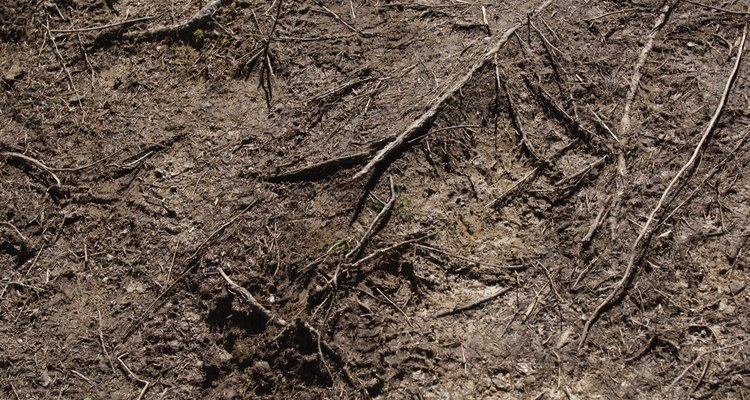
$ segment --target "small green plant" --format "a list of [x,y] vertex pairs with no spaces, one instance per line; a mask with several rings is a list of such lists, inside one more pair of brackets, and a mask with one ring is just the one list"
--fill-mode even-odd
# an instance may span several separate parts
[[193,32],[193,37],[196,42],[201,42],[203,39],[205,35],[205,33],[202,29],[198,29]]
[[345,245],[348,245],[351,239],[349,238],[343,238],[338,240],[332,244],[326,252],[326,255],[329,255],[336,251],[339,248]]

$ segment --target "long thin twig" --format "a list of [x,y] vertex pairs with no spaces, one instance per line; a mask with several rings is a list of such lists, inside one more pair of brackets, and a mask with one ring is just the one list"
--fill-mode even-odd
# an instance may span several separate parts
[[694,359],[692,363],[687,366],[671,383],[665,390],[665,394],[668,394],[672,389],[687,373],[690,369],[694,366],[705,356],[713,353],[730,349],[741,345],[746,343],[750,341],[750,338],[748,338],[739,342],[725,346],[712,349],[705,351],[701,353]]
[[36,165],[42,169],[50,174],[53,178],[58,186],[61,186],[61,181],[53,171],[52,169],[40,161],[36,159],[17,152],[2,152],[0,155],[11,158],[16,158],[24,160]]
[[[453,97],[463,89],[472,79],[474,75],[491,63],[495,56],[513,34],[517,30],[524,26],[526,22],[520,22],[505,31],[501,37],[497,38],[494,45],[478,60],[471,66],[469,70],[446,91],[434,100],[427,110],[423,113],[372,158],[369,163],[353,176],[353,179],[358,179],[369,174],[381,166],[383,162],[402,150],[409,141],[431,127],[439,114],[448,104]],[[547,0],[533,11],[531,15],[538,14],[555,1]]]
[[148,21],[156,17],[152,16],[148,16],[144,17],[128,20],[119,22],[96,26],[82,28],[60,29],[50,29],[50,32],[55,33],[75,33],[88,32],[102,30],[126,25],[130,25],[135,24],[139,22]]
[[721,8],[698,2],[689,0],[685,0],[685,2],[701,7],[708,9],[734,15],[746,16],[750,15],[750,12],[746,12],[730,10],[729,9]]
[[418,248],[426,250],[427,252],[431,252],[441,254],[453,258],[477,265],[490,267],[501,270],[517,271],[526,269],[529,267],[525,264],[515,265],[501,265],[483,262],[444,251],[427,245],[417,244]]
[[63,68],[65,72],[72,89],[76,97],[77,102],[80,108],[83,109],[81,98],[78,92],[69,69],[68,70],[67,64],[58,47],[54,37],[50,31],[49,21],[45,26],[48,36],[50,40],[53,45],[53,49],[55,53],[58,57]]
[[207,22],[218,9],[220,7],[228,3],[233,0],[212,0],[203,8],[186,20],[180,23],[170,25],[160,26],[142,31],[129,32],[122,36],[127,39],[142,39],[157,38],[175,34],[180,34],[192,31],[198,28]]
[[136,400],[141,400],[146,392],[150,385],[150,382],[140,378],[134,373],[132,371],[125,363],[122,358],[128,354],[126,353],[116,357],[120,364],[127,374],[129,378],[138,383],[143,384],[143,386]]
[[513,287],[506,287],[490,295],[478,300],[468,304],[456,307],[452,309],[443,311],[435,314],[435,318],[439,318],[459,313],[473,309],[478,307],[505,294],[510,291]]
[[396,200],[394,184],[392,177],[389,178],[390,186],[390,198],[382,209],[371,223],[359,243],[349,252],[345,256],[346,260],[351,260],[357,257],[366,244],[368,243],[375,230],[390,212]]
[[739,71],[743,54],[749,26],[745,25],[743,31],[734,66],[725,84],[722,95],[713,115],[695,148],[689,160],[684,164],[665,189],[656,205],[651,212],[646,222],[641,229],[639,234],[632,246],[625,272],[621,279],[606,298],[599,304],[586,321],[579,343],[579,349],[583,347],[592,325],[614,301],[622,295],[632,281],[637,271],[637,264],[640,258],[642,244],[647,247],[646,239],[649,235],[651,226],[655,219],[657,214],[663,206],[672,189],[687,171],[691,169],[707,144],[721,115]]

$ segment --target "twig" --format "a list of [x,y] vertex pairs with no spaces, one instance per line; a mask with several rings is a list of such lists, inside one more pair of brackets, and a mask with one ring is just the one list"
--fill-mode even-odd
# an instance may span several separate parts
[[136,400],[141,400],[143,397],[150,384],[151,383],[140,378],[132,372],[122,359],[123,357],[128,355],[128,353],[124,353],[117,357],[120,364],[126,372],[128,377],[134,381],[143,384],[143,386]]
[[[519,116],[514,105],[514,102],[510,93],[510,89],[505,79],[502,82],[508,104],[508,112],[511,118],[511,123],[516,132],[519,145],[522,151],[524,152],[534,160],[539,160],[535,150],[529,141],[525,133]],[[496,71],[496,83],[500,81],[498,71]]]
[[505,266],[494,264],[484,262],[475,260],[465,257],[447,252],[436,248],[421,244],[417,244],[416,247],[432,252],[442,254],[446,256],[454,258],[474,264],[481,265],[503,270],[516,271],[527,269],[527,265],[511,265]]
[[93,387],[94,386],[96,386],[96,383],[92,381],[92,380],[81,373],[75,370],[70,370],[70,372],[87,382],[87,383]]
[[289,325],[285,320],[277,318],[273,313],[258,302],[248,290],[234,282],[224,271],[221,267],[216,268],[228,285],[235,291],[240,294],[245,301],[248,302],[254,311],[260,314],[273,325],[280,327],[285,327]]
[[653,46],[656,36],[665,24],[672,10],[672,6],[667,2],[661,10],[661,12],[655,21],[652,29],[647,37],[646,42],[641,50],[632,75],[624,106],[623,114],[618,129],[620,137],[622,138],[626,145],[628,140],[627,134],[629,133],[631,126],[630,114],[634,100],[642,75],[641,69],[645,63],[648,56]]
[[375,230],[390,212],[394,204],[396,199],[394,185],[392,177],[389,178],[390,186],[390,198],[388,201],[376,217],[371,223],[362,238],[359,242],[356,247],[346,254],[345,259],[350,260],[357,257],[366,244],[368,243]]
[[[288,322],[275,316],[272,312],[259,303],[249,291],[236,283],[225,273],[220,266],[217,269],[229,287],[241,295],[244,300],[249,303],[253,310],[261,314],[272,324],[281,328],[285,328],[291,326]],[[326,341],[322,340],[322,333],[304,321],[300,321],[300,326],[306,330],[313,339],[317,338],[321,350],[326,352],[333,360],[341,370],[346,380],[352,387],[356,387],[355,381],[342,359],[337,353]]]
[[143,17],[110,24],[73,29],[51,29],[50,32],[53,33],[70,33],[87,32],[107,29],[120,26],[127,25],[131,25],[136,23],[150,20],[156,18],[152,16],[146,16],[148,17]]
[[73,91],[76,96],[76,99],[80,108],[83,109],[81,99],[76,87],[69,69],[68,68],[65,60],[60,52],[54,37],[50,31],[49,22],[47,22],[45,26],[47,32],[53,46],[54,51],[58,57],[67,77]]
[[[564,183],[569,182],[575,181],[575,183],[572,183],[571,186],[576,186],[583,178],[586,175],[592,170],[602,165],[606,160],[608,156],[603,156],[588,165],[580,171],[568,177],[563,178],[560,180],[554,183],[554,186],[561,187]],[[568,189],[567,188],[562,189]]]
[[114,364],[106,346],[103,334],[102,326],[102,322],[101,311],[97,309],[98,323],[98,334],[103,353],[105,357],[110,365],[112,369],[113,373],[115,373],[115,369]]
[[411,321],[411,319],[404,311],[401,307],[400,307],[394,302],[378,288],[376,286],[375,289],[387,302],[389,304],[402,314],[405,317],[408,324],[413,327],[413,325]]
[[[472,65],[467,72],[446,91],[434,100],[427,110],[422,114],[371,159],[367,165],[354,175],[352,179],[358,179],[369,174],[388,159],[403,149],[409,140],[427,130],[432,126],[438,115],[448,104],[453,97],[458,93],[472,80],[473,76],[491,62],[495,56],[515,31],[521,28],[526,23],[522,22],[515,25],[507,30],[483,56]],[[555,1],[547,0],[530,14],[538,14]]]
[[727,155],[726,157],[719,162],[707,173],[703,179],[688,196],[662,219],[660,225],[665,223],[667,221],[679,210],[686,204],[691,201],[698,192],[706,183],[713,176],[728,162],[735,157],[735,154],[746,141],[750,132],[749,128],[743,135],[739,142],[735,146]]
[[4,222],[0,222],[0,224],[6,225],[12,228],[16,233],[24,242],[28,242],[28,238],[22,234],[22,232],[14,225],[11,222],[7,221],[2,221]]
[[610,207],[610,203],[611,197],[609,197],[604,200],[600,209],[594,221],[585,235],[581,241],[581,245],[585,247],[589,244],[592,239],[598,228],[606,217],[609,212]]
[[736,15],[746,16],[750,15],[750,12],[745,12],[730,10],[709,5],[689,0],[685,0],[685,2],[691,4],[702,7],[704,8],[722,12],[724,13]]
[[606,13],[598,16],[586,19],[583,21],[590,22],[610,16],[633,11],[641,10],[641,8],[635,7],[631,7],[633,8],[629,8],[615,11]]
[[474,309],[505,294],[511,290],[511,287],[506,287],[493,294],[468,304],[461,306],[448,310],[443,311],[435,314],[435,318],[439,318],[455,314]]
[[556,118],[564,126],[566,131],[574,137],[589,145],[592,137],[592,132],[584,127],[566,111],[552,99],[552,97],[539,85],[533,82],[524,75],[523,78],[527,87],[541,105],[544,111],[552,117]]
[[500,203],[504,201],[510,195],[514,193],[534,176],[538,173],[541,167],[537,166],[530,171],[523,177],[514,183],[497,197],[493,200],[486,204],[486,208],[493,208]]
[[372,253],[360,259],[351,265],[351,267],[357,267],[365,263],[389,253],[415,243],[417,243],[425,239],[435,235],[435,232],[431,232],[420,236],[416,238],[403,241],[387,247],[380,249],[376,250]]
[[335,19],[341,23],[348,29],[357,34],[362,36],[367,37],[371,36],[372,34],[360,31],[348,23],[336,13],[324,5],[321,1],[315,0],[315,3],[319,6]]
[[665,394],[669,393],[676,384],[685,376],[690,369],[694,366],[705,356],[713,353],[730,349],[741,345],[750,341],[750,338],[748,338],[739,342],[729,345],[704,351],[697,356],[696,357],[691,364],[688,365],[672,382],[665,390]]
[[592,325],[603,313],[605,309],[611,306],[625,291],[633,279],[637,270],[636,266],[639,258],[641,244],[645,242],[645,239],[648,235],[652,223],[664,204],[672,189],[684,174],[693,167],[703,149],[707,144],[723,110],[737,76],[741,63],[749,26],[745,25],[738,50],[734,66],[726,82],[722,95],[713,115],[695,148],[691,157],[682,167],[667,186],[656,205],[651,212],[646,222],[641,229],[639,234],[632,246],[626,270],[621,279],[606,298],[594,310],[586,322],[579,343],[579,349],[583,347]]
[[177,24],[161,26],[149,29],[144,31],[128,32],[122,36],[127,39],[134,39],[139,40],[153,38],[158,38],[174,34],[180,34],[194,30],[206,23],[217,10],[220,7],[228,3],[233,0],[212,0],[204,7],[185,21]]
[[369,145],[367,150],[326,160],[313,164],[289,171],[266,175],[265,179],[270,182],[293,182],[320,179],[339,170],[366,162],[368,158],[372,157],[377,151],[381,149],[387,144],[388,140],[379,140]]
[[21,159],[32,163],[36,165],[42,169],[50,174],[56,182],[57,186],[61,186],[61,181],[57,176],[52,170],[52,169],[40,161],[36,159],[17,152],[2,152],[0,154],[6,157],[11,157]]

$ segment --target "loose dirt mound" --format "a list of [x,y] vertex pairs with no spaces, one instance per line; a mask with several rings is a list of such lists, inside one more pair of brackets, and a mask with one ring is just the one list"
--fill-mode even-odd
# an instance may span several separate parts
[[750,393],[750,276],[745,257],[749,218],[750,69],[744,61],[748,14],[743,2],[630,2],[567,0],[491,2],[415,1],[334,2],[313,0],[156,2],[59,0],[34,2],[8,1],[0,4],[0,352],[1,398],[552,398],[743,398]]

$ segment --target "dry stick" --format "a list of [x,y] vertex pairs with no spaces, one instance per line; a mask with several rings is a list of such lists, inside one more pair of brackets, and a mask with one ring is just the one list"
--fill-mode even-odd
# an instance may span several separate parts
[[609,212],[609,208],[611,196],[604,200],[600,209],[594,221],[585,235],[581,241],[582,246],[587,246],[592,239],[598,228],[606,217]]
[[416,247],[423,249],[427,251],[445,255],[446,256],[454,258],[474,264],[481,265],[503,270],[517,271],[526,269],[529,267],[526,265],[511,265],[505,266],[483,262],[475,260],[465,257],[447,252],[436,248],[421,244],[417,244]]
[[474,309],[475,308],[499,297],[509,292],[513,288],[507,287],[493,294],[471,303],[448,310],[443,311],[435,314],[435,318],[439,318]]
[[[615,221],[619,212],[619,204],[624,194],[625,188],[625,178],[627,174],[627,167],[625,157],[625,152],[629,139],[629,135],[631,128],[631,118],[630,114],[642,75],[641,69],[645,64],[646,60],[652,49],[656,35],[660,32],[662,27],[666,24],[669,13],[674,8],[667,2],[662,8],[654,23],[653,27],[646,39],[646,43],[641,50],[631,77],[630,84],[625,100],[623,114],[619,124],[618,131],[620,141],[616,135],[617,145],[617,157],[616,162],[619,181],[617,184],[616,194],[613,198],[612,203],[612,209],[610,220]],[[613,228],[613,235],[617,230]],[[616,181],[616,177],[611,178]]]
[[32,163],[36,165],[51,175],[59,187],[61,184],[60,179],[54,174],[53,169],[47,166],[40,161],[36,159],[17,152],[2,152],[0,155],[7,157],[18,158]]
[[664,224],[667,221],[680,209],[687,203],[691,201],[698,192],[706,183],[713,176],[728,162],[735,157],[735,153],[743,146],[750,133],[750,129],[748,129],[737,144],[735,146],[728,154],[725,158],[720,161],[706,174],[704,178],[684,200],[662,219],[660,225]]
[[152,16],[137,18],[120,22],[97,26],[88,27],[84,28],[70,29],[51,29],[50,32],[53,33],[72,33],[87,32],[107,29],[120,26],[134,24],[136,23],[150,20],[156,17]]
[[636,93],[638,89],[642,75],[641,68],[643,67],[650,52],[653,47],[654,41],[656,36],[665,24],[668,16],[672,9],[671,5],[668,2],[661,10],[660,14],[654,22],[654,26],[650,32],[637,60],[626,97],[623,113],[618,130],[621,138],[623,138],[624,144],[627,144],[628,137],[624,135],[629,132],[631,127],[631,117],[630,115]]
[[689,0],[685,0],[685,2],[701,7],[730,14],[737,15],[747,16],[750,15],[750,12],[745,12],[730,10],[709,5]]
[[[445,92],[431,103],[433,104],[413,122],[406,129],[375,155],[365,167],[353,176],[354,180],[369,174],[386,160],[400,151],[407,144],[409,140],[431,127],[440,112],[446,107],[450,100],[468,84],[476,73],[492,62],[494,57],[513,34],[517,30],[524,26],[524,22],[515,25],[504,32],[504,33],[482,58],[475,62],[468,72],[464,75]],[[538,14],[555,1],[547,0],[530,14]]]
[[589,22],[608,17],[609,16],[616,15],[633,11],[641,10],[643,8],[634,7],[615,11],[603,14],[596,17],[589,18],[584,20],[584,21]]
[[[562,185],[567,182],[571,182],[576,181],[571,185],[576,186],[583,178],[586,175],[592,170],[602,165],[606,160],[608,156],[603,156],[588,165],[580,171],[568,177],[563,178],[553,184],[557,187],[563,186]],[[565,189],[568,187],[564,187],[561,189]]]
[[[217,269],[229,287],[241,295],[244,300],[249,303],[253,311],[260,313],[272,324],[280,328],[285,328],[291,326],[288,322],[275,316],[274,313],[259,303],[249,291],[232,280],[224,271],[221,267],[217,267]],[[354,379],[346,367],[342,359],[326,341],[322,340],[322,333],[304,321],[300,321],[300,325],[310,334],[312,338],[318,338],[320,347],[327,352],[334,360],[342,371],[347,381],[351,386],[356,387]]]
[[541,166],[538,166],[534,168],[523,177],[517,181],[497,197],[485,205],[488,208],[494,208],[498,203],[502,202],[510,195],[514,193],[533,176],[540,170]]
[[[534,160],[538,160],[539,158],[534,148],[528,139],[525,133],[519,116],[514,105],[514,102],[510,93],[510,90],[506,80],[503,80],[502,83],[508,104],[508,111],[511,118],[511,123],[517,134],[517,138],[521,151],[525,152]],[[499,75],[496,75],[496,83],[499,82]]]
[[126,372],[129,378],[139,383],[144,384],[136,400],[141,400],[143,397],[150,384],[151,383],[140,378],[132,372],[122,359],[128,353],[125,353],[117,357],[117,359],[123,368]]
[[686,367],[672,382],[665,391],[665,394],[669,393],[672,389],[674,385],[678,383],[692,367],[698,363],[704,356],[717,352],[726,350],[735,347],[739,346],[750,341],[750,338],[733,344],[705,351],[701,353],[695,358],[693,362]]
[[635,276],[640,246],[649,232],[649,228],[669,195],[670,191],[687,171],[692,168],[708,141],[722,113],[738,73],[742,58],[748,31],[747,25],[745,25],[738,50],[734,66],[726,82],[722,95],[713,115],[687,163],[684,164],[665,189],[656,205],[653,209],[632,246],[626,270],[621,279],[605,300],[600,303],[588,319],[585,324],[578,347],[582,348],[593,323],[603,314],[604,310],[612,304],[614,300],[624,293],[630,283]]
[[108,351],[105,342],[103,334],[102,326],[102,322],[101,311],[97,309],[98,323],[98,334],[100,342],[104,355],[111,367],[114,374],[116,372],[114,364]]
[[374,231],[394,206],[396,198],[393,180],[391,176],[389,179],[390,185],[390,198],[381,211],[371,223],[357,246],[345,255],[346,260],[357,256],[370,239]]
[[48,35],[50,39],[53,46],[54,51],[58,57],[64,70],[65,71],[72,90],[74,91],[79,107],[83,110],[81,99],[79,94],[74,83],[72,76],[66,64],[65,60],[60,52],[53,35],[50,31],[49,24],[48,22],[45,26]]
[[142,31],[130,32],[122,36],[128,39],[141,39],[166,36],[172,34],[177,34],[194,30],[209,20],[219,7],[228,3],[232,0],[212,0],[204,7],[185,21],[181,23],[171,25],[161,26]]
[[367,262],[382,256],[391,252],[412,244],[417,243],[425,239],[435,235],[435,232],[431,232],[410,240],[406,240],[384,248],[376,250],[372,253],[360,259],[351,265],[351,267],[357,267]]

